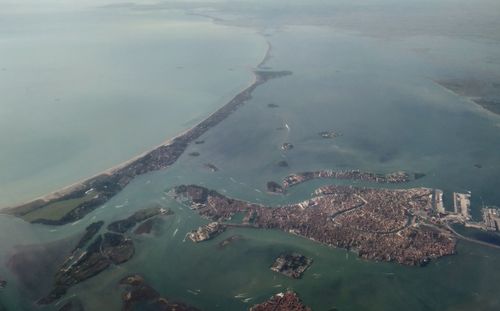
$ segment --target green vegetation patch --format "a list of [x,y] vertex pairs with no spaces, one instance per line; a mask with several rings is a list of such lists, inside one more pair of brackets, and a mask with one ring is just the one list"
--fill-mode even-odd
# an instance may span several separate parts
[[93,199],[98,192],[95,190],[90,191],[82,197],[53,202],[46,205],[33,211],[19,216],[26,221],[31,222],[39,219],[54,220],[56,221],[60,219],[83,203],[84,203]]

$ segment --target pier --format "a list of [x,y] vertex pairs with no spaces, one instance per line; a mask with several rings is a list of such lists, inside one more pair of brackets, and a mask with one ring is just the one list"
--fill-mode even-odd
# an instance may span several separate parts
[[454,211],[456,214],[460,214],[466,219],[464,220],[469,220],[471,219],[470,212],[470,200],[471,194],[469,193],[462,193],[454,192],[453,195]]
[[495,207],[487,207],[482,209],[483,218],[485,229],[489,231],[494,231],[498,232],[499,231],[500,223],[500,209]]

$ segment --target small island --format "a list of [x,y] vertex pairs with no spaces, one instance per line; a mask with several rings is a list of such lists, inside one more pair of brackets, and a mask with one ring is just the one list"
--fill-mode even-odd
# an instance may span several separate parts
[[323,131],[318,133],[319,136],[326,139],[332,139],[338,137],[343,135],[339,132],[333,131]]
[[210,163],[205,163],[203,166],[212,172],[216,172],[220,169],[218,167]]
[[280,160],[282,161],[278,161],[277,164],[278,167],[282,167],[284,168],[289,167],[289,165],[287,161],[285,160]]
[[250,311],[312,311],[311,309],[303,304],[297,294],[291,291],[284,293],[279,293],[273,296],[268,300],[263,303],[254,306],[250,308]]
[[217,222],[212,222],[208,224],[188,233],[188,238],[192,240],[194,242],[200,242],[208,240],[213,238],[221,233],[225,231],[226,227],[223,225]]
[[137,307],[144,307],[144,304],[147,304],[147,310],[156,311],[164,311],[168,310],[175,311],[199,311],[199,309],[189,306],[185,304],[171,301],[161,296],[158,291],[145,282],[145,279],[140,275],[135,274],[124,277],[117,283],[123,288],[122,301],[123,304],[122,311],[126,311],[137,310]]
[[298,253],[292,253],[290,254],[283,254],[277,257],[270,269],[273,271],[280,273],[291,278],[297,279],[301,278],[303,273],[310,267],[312,263],[312,259],[306,257]]
[[154,223],[155,223],[155,219],[149,219],[137,226],[137,228],[132,232],[137,235],[143,235],[150,234],[153,229]]
[[233,235],[229,237],[218,243],[217,247],[218,249],[222,249],[239,240],[241,240],[244,238],[240,235]]
[[270,193],[280,194],[284,193],[284,190],[282,186],[276,182],[272,181],[268,181],[270,182],[267,182],[267,191]]
[[359,170],[341,170],[337,171],[331,170],[320,170],[318,171],[297,173],[286,176],[283,180],[283,187],[284,189],[315,179],[329,179],[352,180],[356,180],[368,182],[397,184],[395,183],[405,183],[411,181],[411,176],[407,172],[401,171],[384,174],[380,174],[371,172],[363,172]]
[[174,213],[169,209],[162,208],[161,206],[153,206],[155,207],[146,208],[139,210],[129,217],[125,219],[113,222],[108,225],[108,230],[119,233],[124,233],[134,227],[139,223],[159,215],[168,215]]
[[281,150],[286,151],[290,150],[294,148],[294,145],[290,143],[286,142],[287,143],[283,143],[281,146]]

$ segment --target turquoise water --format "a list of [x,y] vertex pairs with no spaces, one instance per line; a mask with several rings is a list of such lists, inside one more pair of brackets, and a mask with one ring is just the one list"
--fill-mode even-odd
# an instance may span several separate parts
[[258,63],[266,51],[266,41],[252,30],[213,24],[209,19],[187,15],[180,11],[136,12],[128,10],[84,9],[49,12],[0,13],[0,91],[2,98],[0,105],[0,172],[0,207],[20,203],[95,174],[145,151],[195,124],[233,97],[252,80],[251,67]]
[[[278,70],[292,70],[294,75],[270,81],[256,90],[251,101],[222,123],[204,135],[205,144],[190,146],[184,155],[171,168],[139,177],[113,199],[78,222],[60,227],[29,225],[18,219],[0,216],[1,231],[17,234],[0,236],[0,262],[6,262],[15,245],[52,242],[75,235],[95,220],[111,221],[123,218],[140,208],[155,202],[171,208],[176,214],[163,218],[152,237],[135,237],[137,252],[133,259],[72,288],[67,297],[78,296],[89,310],[115,310],[121,306],[117,280],[130,273],[140,273],[167,298],[180,300],[206,310],[243,310],[279,291],[292,287],[313,310],[327,310],[334,307],[343,310],[497,310],[500,306],[499,290],[500,274],[496,268],[500,259],[500,251],[459,241],[458,254],[435,261],[423,269],[361,260],[352,253],[331,248],[277,231],[241,229],[228,231],[211,241],[195,244],[185,240],[186,233],[207,221],[168,198],[164,192],[175,185],[191,183],[200,184],[237,198],[274,205],[308,198],[315,187],[332,181],[316,181],[293,188],[285,197],[265,194],[266,181],[278,181],[291,172],[329,168],[352,168],[380,172],[403,170],[426,173],[425,177],[404,186],[440,187],[449,196],[452,191],[472,190],[473,212],[476,216],[482,204],[500,205],[499,183],[500,119],[435,84],[434,80],[470,75],[474,69],[476,77],[489,78],[499,73],[498,63],[485,64],[494,55],[500,55],[500,45],[486,40],[427,35],[407,36],[403,39],[391,39],[321,26],[288,26],[266,32],[273,47],[271,59],[266,65]],[[236,80],[221,56],[224,70],[209,83],[220,83],[220,102],[214,99],[213,107],[223,105],[224,97],[236,93],[239,86],[248,82],[249,76],[244,69],[256,65],[265,47],[265,39],[247,28],[214,25],[205,20],[176,13],[149,13],[134,11],[131,18],[151,19],[168,23],[173,19],[186,26],[202,22],[204,31],[214,26],[214,36],[234,34],[238,41],[234,46],[234,68],[240,68],[241,80]],[[302,280],[291,280],[271,272],[269,267],[277,255],[285,251],[297,251],[312,258],[314,262]],[[9,280],[9,287],[0,294],[1,301],[12,310],[31,310],[31,302],[23,298],[29,295],[5,267],[0,265],[0,274]],[[175,122],[168,125],[161,113],[157,118],[162,125],[151,125],[159,140],[177,125],[177,132],[201,116],[190,116],[181,113],[170,116]],[[244,237],[223,249],[216,248],[219,242],[235,233]],[[321,139],[316,133],[324,130],[341,131],[343,136],[330,140]],[[145,143],[146,133],[142,131],[139,139],[129,136],[126,143]],[[296,148],[285,153],[278,148],[284,142],[292,142]],[[197,85],[188,88],[190,95],[180,91],[175,96],[197,96]],[[203,163],[212,163],[221,169],[214,173],[203,167]],[[290,163],[290,168],[280,168],[275,164],[284,158]],[[192,151],[200,152],[200,157],[187,156]],[[268,103],[279,104],[277,109],[267,108]],[[225,90],[224,82],[236,84]],[[132,126],[145,126],[138,119]],[[276,130],[287,124],[291,130]],[[158,85],[152,85],[151,89],[158,93]],[[209,56],[218,58],[219,50]],[[199,75],[199,84],[207,77]],[[198,41],[194,34],[190,41]]]

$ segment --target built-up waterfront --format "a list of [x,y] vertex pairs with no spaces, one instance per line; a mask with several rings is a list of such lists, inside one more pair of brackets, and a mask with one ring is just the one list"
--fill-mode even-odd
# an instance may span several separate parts
[[[201,137],[205,144],[188,147],[189,151],[200,151],[200,157],[181,157],[167,170],[138,176],[121,192],[77,222],[57,227],[28,224],[14,217],[0,216],[2,229],[10,233],[0,238],[2,256],[20,250],[12,245],[37,244],[47,248],[46,243],[83,231],[93,221],[104,220],[106,225],[129,216],[149,202],[159,202],[176,211],[157,227],[158,235],[133,237],[136,253],[132,258],[115,269],[109,269],[71,288],[67,297],[75,295],[90,310],[118,310],[121,306],[119,280],[133,273],[141,273],[149,284],[167,298],[185,302],[200,309],[245,310],[291,287],[312,310],[420,310],[427,308],[438,310],[499,310],[498,295],[499,274],[491,268],[500,260],[497,250],[458,240],[457,254],[432,261],[423,269],[360,259],[351,252],[326,246],[277,230],[232,228],[211,240],[201,243],[182,242],[186,233],[208,223],[194,212],[163,197],[165,189],[182,184],[198,184],[232,197],[274,206],[307,200],[314,189],[328,183],[381,188],[406,188],[423,187],[444,189],[444,207],[453,212],[451,192],[471,193],[471,216],[478,221],[480,206],[498,205],[498,172],[495,146],[499,146],[497,120],[476,110],[474,105],[428,82],[428,78],[443,75],[470,75],[478,65],[482,68],[478,75],[495,69],[495,56],[499,54],[493,44],[458,35],[457,24],[473,27],[482,23],[464,23],[460,16],[463,6],[442,4],[448,14],[419,7],[432,2],[415,1],[411,4],[420,9],[410,11],[444,18],[433,18],[427,25],[433,35],[422,35],[422,27],[413,27],[409,36],[406,27],[393,27],[398,17],[408,20],[406,2],[381,7],[392,30],[403,36],[394,40],[384,31],[372,36],[359,36],[340,30],[341,21],[334,28],[291,26],[265,32],[275,49],[269,65],[276,69],[290,69],[295,73],[285,79],[277,79],[254,92],[250,103]],[[382,173],[403,170],[427,173],[425,178],[402,184],[364,184],[360,181],[319,179],[292,187],[285,196],[269,196],[264,192],[267,180],[277,181],[294,172],[316,171],[325,168],[339,170],[351,168]],[[299,281],[269,271],[269,266],[279,254],[294,251],[314,259],[314,263]],[[19,294],[25,287],[5,268],[0,274],[9,284],[0,293],[0,299],[8,308],[28,299],[29,295]],[[338,139],[323,139],[316,134],[326,129],[342,131],[344,136]],[[222,249],[217,245],[233,235],[243,236]],[[216,174],[202,168],[204,163],[212,163],[220,169]],[[284,152],[279,149],[283,142],[293,142],[295,149]],[[141,135],[129,135],[124,143],[147,138],[141,131]],[[480,6],[469,1],[467,14],[474,14]],[[383,26],[379,16],[371,30],[376,31]],[[485,38],[494,26],[476,33]],[[338,9],[337,20],[350,15]],[[362,25],[370,25],[369,13],[365,15]],[[442,34],[448,24],[454,35]],[[279,104],[279,108],[268,109],[268,102]],[[291,130],[274,130],[287,123]],[[275,165],[285,160],[289,168]],[[48,157],[33,152],[41,160]],[[489,7],[492,15],[499,11]],[[325,10],[329,18],[333,12]]]
[[336,186],[327,186],[316,189],[314,198],[299,203],[271,208],[259,204],[249,203],[226,197],[214,191],[199,186],[190,185],[176,187],[173,194],[180,202],[184,202],[199,214],[215,222],[190,234],[192,241],[205,241],[220,232],[221,222],[236,226],[230,220],[238,213],[244,214],[241,226],[252,228],[277,229],[305,237],[332,246],[353,250],[362,258],[373,260],[394,262],[409,265],[426,265],[430,260],[455,253],[456,240],[448,230],[431,216],[436,214],[432,205],[433,197],[431,189],[419,188],[403,190],[373,189]]

